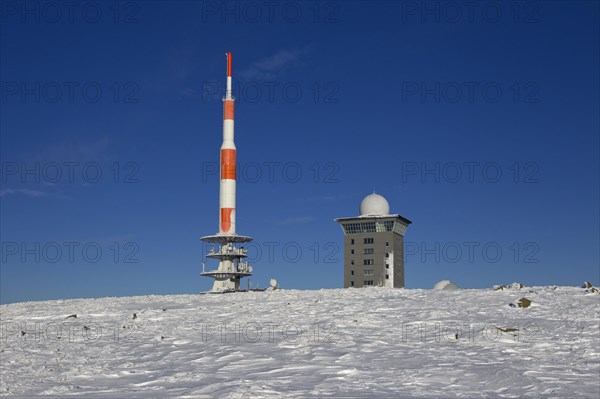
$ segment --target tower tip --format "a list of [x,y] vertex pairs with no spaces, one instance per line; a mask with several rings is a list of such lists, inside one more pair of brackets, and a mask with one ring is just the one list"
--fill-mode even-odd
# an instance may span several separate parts
[[231,52],[227,52],[226,54],[227,58],[227,75],[228,77],[232,76],[232,54]]

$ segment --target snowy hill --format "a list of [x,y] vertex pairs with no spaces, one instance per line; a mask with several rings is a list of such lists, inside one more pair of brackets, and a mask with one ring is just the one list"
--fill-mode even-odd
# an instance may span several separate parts
[[[283,290],[215,295],[150,296],[19,303],[1,306],[0,388],[2,395],[28,397],[39,395],[103,398],[203,398],[304,398],[334,396],[351,398],[390,397],[600,397],[600,295],[573,287],[528,287],[502,290],[418,290],[378,288],[307,291]],[[529,307],[508,306],[525,297],[533,301]]]

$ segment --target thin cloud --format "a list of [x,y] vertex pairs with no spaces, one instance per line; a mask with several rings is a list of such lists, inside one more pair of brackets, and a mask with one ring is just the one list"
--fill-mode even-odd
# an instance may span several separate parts
[[36,152],[31,154],[26,154],[25,158],[29,161],[48,162],[55,162],[59,163],[69,161],[74,161],[82,163],[92,161],[98,162],[103,161],[106,157],[106,153],[110,146],[110,142],[106,137],[92,141],[55,143]]
[[175,80],[180,82],[188,79],[194,73],[201,61],[198,50],[195,46],[190,43],[186,43],[180,45],[173,49],[168,59],[170,70]]
[[296,217],[292,217],[285,219],[281,220],[275,224],[282,225],[303,224],[309,223],[314,221],[316,219],[312,216],[300,216]]
[[310,203],[319,202],[330,202],[338,200],[335,196],[331,195],[324,195],[322,196],[316,196],[308,197],[298,198],[298,201],[305,202],[312,202]]
[[180,89],[177,91],[180,99],[183,98],[192,98],[197,96],[198,95],[197,90],[191,87],[186,87],[188,88],[184,88]]
[[306,47],[303,49],[285,49],[281,50],[276,53],[251,64],[250,66],[240,71],[240,76],[246,80],[270,80],[275,79],[279,76],[289,67],[302,65],[304,57],[310,53],[310,48]]
[[49,195],[47,192],[39,191],[40,190],[22,189],[2,189],[4,190],[0,190],[0,197],[6,196],[9,195],[25,195],[33,198],[46,197]]
[[124,255],[126,250],[132,256],[137,250],[137,239],[135,235],[131,233],[126,233],[124,234],[99,238],[84,240],[82,241],[94,242],[98,244],[104,248],[109,248],[117,244],[122,247],[128,246],[120,249],[124,251],[123,253]]

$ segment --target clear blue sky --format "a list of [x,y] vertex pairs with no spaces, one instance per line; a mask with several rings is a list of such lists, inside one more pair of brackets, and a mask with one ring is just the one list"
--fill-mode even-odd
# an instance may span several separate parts
[[360,199],[374,190],[388,198],[392,210],[414,221],[406,235],[406,286],[425,289],[447,277],[463,287],[483,287],[516,281],[531,285],[578,285],[587,280],[599,285],[599,7],[597,2],[489,2],[474,5],[470,2],[229,2],[225,11],[220,2],[91,2],[89,6],[29,1],[24,11],[20,2],[3,1],[0,17],[1,129],[1,302],[124,295],[193,293],[209,289],[212,281],[199,277],[204,249],[199,237],[218,230],[218,176],[215,172],[222,135],[222,88],[225,76],[225,51],[233,51],[236,104],[236,142],[241,175],[238,187],[238,233],[255,237],[255,245],[249,247],[254,263],[253,283],[264,287],[273,276],[283,288],[313,289],[342,287],[342,231],[332,219],[357,215]]

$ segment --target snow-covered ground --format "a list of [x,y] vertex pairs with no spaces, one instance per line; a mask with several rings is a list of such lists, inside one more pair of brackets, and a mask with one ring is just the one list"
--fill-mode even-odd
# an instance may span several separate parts
[[[212,295],[149,296],[19,303],[0,306],[1,331],[0,348],[0,395],[28,397],[40,395],[100,398],[215,398],[305,398],[330,396],[351,398],[448,397],[600,397],[600,295],[573,287],[527,287],[500,291],[486,290],[418,290],[375,288],[308,291],[286,290]],[[524,296],[533,301],[529,308],[509,307]]]

